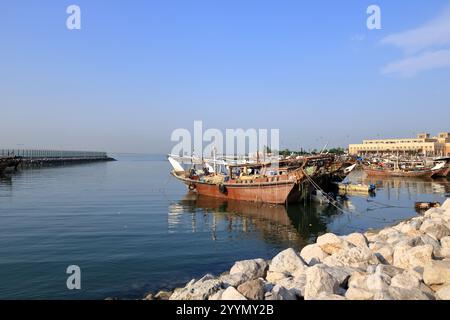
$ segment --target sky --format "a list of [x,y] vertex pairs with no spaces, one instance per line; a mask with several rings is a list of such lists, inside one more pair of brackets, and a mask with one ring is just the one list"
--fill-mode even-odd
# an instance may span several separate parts
[[[204,128],[280,129],[281,148],[300,149],[346,146],[370,138],[409,137],[423,131],[434,134],[450,129],[450,0],[385,1],[343,0],[339,1],[209,0],[119,1],[110,0],[30,1],[1,1],[0,9],[0,147],[99,150],[113,152],[168,153],[176,143],[170,140],[171,132],[179,127],[193,130],[194,120],[202,120]],[[66,8],[73,3],[81,8],[81,30],[68,30]],[[366,25],[368,5],[377,4],[381,10],[381,30],[369,30]]]

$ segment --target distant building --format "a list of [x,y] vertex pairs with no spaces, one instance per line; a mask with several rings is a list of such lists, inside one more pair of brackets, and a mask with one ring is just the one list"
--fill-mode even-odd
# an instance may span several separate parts
[[450,133],[444,132],[435,137],[430,137],[430,134],[426,133],[419,133],[416,138],[389,139],[363,140],[363,144],[349,144],[349,153],[352,155],[377,154],[395,153],[416,154],[421,154],[431,156],[450,156]]

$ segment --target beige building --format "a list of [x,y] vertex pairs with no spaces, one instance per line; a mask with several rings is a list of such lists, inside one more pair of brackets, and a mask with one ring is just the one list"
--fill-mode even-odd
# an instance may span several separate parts
[[362,144],[349,144],[349,153],[352,155],[375,154],[397,153],[420,154],[431,156],[450,156],[450,133],[444,132],[435,137],[430,137],[430,134],[426,133],[418,134],[416,138],[388,139],[364,140]]

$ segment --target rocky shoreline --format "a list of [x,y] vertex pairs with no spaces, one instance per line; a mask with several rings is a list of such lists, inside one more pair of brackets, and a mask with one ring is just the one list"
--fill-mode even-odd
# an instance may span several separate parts
[[183,287],[170,292],[162,291],[155,295],[150,294],[144,299],[151,300],[165,299],[174,300],[450,300],[450,198],[439,208],[432,208],[421,215],[395,225],[379,230],[340,236],[330,233],[319,236],[316,243],[308,245],[298,252],[292,249],[287,249],[279,253],[271,260],[255,259],[236,262],[229,271],[217,277],[208,274],[198,280],[193,279]]

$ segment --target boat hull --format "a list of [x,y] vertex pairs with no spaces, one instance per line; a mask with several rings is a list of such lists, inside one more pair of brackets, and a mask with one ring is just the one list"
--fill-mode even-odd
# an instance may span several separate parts
[[180,177],[174,174],[176,178],[184,182],[188,187],[190,191],[198,193],[200,195],[218,198],[226,200],[247,201],[260,203],[283,204],[295,201],[297,194],[297,183],[294,181],[282,181],[271,183],[254,183],[250,184],[238,183],[226,183],[221,185],[197,181]]
[[414,171],[404,171],[384,170],[380,169],[364,168],[364,172],[369,176],[379,176],[400,177],[408,177],[425,178],[429,178],[435,174],[435,172],[430,170]]

